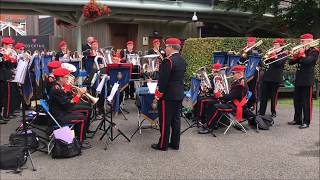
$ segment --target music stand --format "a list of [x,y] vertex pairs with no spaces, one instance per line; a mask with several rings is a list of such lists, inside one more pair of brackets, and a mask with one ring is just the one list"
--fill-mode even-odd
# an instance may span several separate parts
[[225,63],[226,58],[227,60],[227,52],[214,52],[212,56],[212,64],[218,64],[216,63],[224,65]]
[[239,61],[241,57],[240,55],[228,54],[227,57],[227,64],[228,70],[227,68],[226,75],[229,76],[231,74],[232,70],[233,67],[238,64]]
[[[112,141],[114,140],[121,135],[122,136],[130,143],[130,139],[117,127],[116,123],[113,122],[113,118],[112,114],[116,107],[116,111],[120,111],[125,118],[126,119],[125,115],[123,114],[119,104],[120,92],[124,90],[124,88],[128,85],[130,78],[131,74],[132,66],[131,64],[108,64],[106,71],[106,72],[110,77],[108,85],[113,86],[117,84],[118,82],[119,86],[118,89],[116,93],[117,94],[112,97],[108,97],[106,101],[104,102],[110,107],[110,111],[108,113],[104,114],[104,118],[102,122],[99,125],[101,128],[103,123],[108,122],[109,126],[108,127],[100,138],[101,141],[108,133],[110,130],[110,135],[107,137]],[[114,129],[118,131],[118,135],[114,136],[113,131]],[[107,149],[107,145],[106,148],[104,149]]]

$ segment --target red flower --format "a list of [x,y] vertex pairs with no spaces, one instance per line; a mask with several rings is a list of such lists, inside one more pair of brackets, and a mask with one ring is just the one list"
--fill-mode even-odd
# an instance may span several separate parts
[[95,0],[90,0],[90,2],[83,6],[83,16],[92,20],[93,20],[98,17],[103,16],[101,15],[105,14],[109,15],[111,11],[109,7],[106,5],[101,5],[97,4]]

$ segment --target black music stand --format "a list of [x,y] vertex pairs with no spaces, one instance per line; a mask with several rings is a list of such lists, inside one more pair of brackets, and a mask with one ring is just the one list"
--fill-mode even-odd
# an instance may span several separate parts
[[[114,110],[115,106],[115,100],[117,100],[113,97],[111,101],[105,100],[110,109],[106,114],[105,112],[103,119],[98,126],[97,129],[102,129],[100,128],[104,127],[104,132],[100,138],[99,140],[103,139],[105,135],[108,135],[108,140],[114,141],[117,137],[122,136],[129,142],[132,141],[117,127],[116,123],[113,122],[113,118],[112,114]],[[113,86],[115,83],[119,83],[119,88],[120,88],[117,93],[121,93],[119,91],[123,90],[126,85],[128,84],[130,77],[132,68],[132,64],[109,64],[107,68],[107,72],[110,76],[109,84]],[[115,137],[113,133],[114,129],[118,131],[118,133]],[[106,129],[106,122],[110,124],[109,125]],[[105,150],[107,149],[107,140]],[[110,135],[107,134],[110,130]],[[123,113],[122,113],[124,117],[125,117]]]

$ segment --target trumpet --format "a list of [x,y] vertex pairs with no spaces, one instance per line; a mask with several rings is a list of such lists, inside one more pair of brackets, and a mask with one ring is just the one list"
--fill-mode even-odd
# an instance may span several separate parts
[[[81,100],[83,101],[90,104],[94,105],[98,102],[99,98],[94,97],[88,93],[87,92],[83,94],[82,93]],[[78,94],[80,90],[81,93],[81,88],[73,85],[72,86],[71,92],[74,94]]]
[[248,56],[247,53],[252,49],[261,45],[263,42],[264,41],[260,40],[258,42],[253,45],[249,47],[246,47],[240,51],[240,55],[243,57],[247,57]]

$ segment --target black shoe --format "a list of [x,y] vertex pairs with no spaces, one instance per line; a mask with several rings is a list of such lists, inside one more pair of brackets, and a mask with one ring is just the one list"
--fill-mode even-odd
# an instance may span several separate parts
[[272,113],[271,117],[274,118],[276,118],[277,114],[276,116],[276,113]]
[[7,124],[7,121],[6,121],[2,119],[0,119],[0,124]]
[[81,145],[81,149],[85,150],[86,149],[90,149],[92,147],[90,143],[88,141],[84,140],[83,141]]
[[89,134],[97,132],[92,130],[87,130],[88,135]]
[[179,146],[174,146],[170,143],[169,142],[169,147],[174,150],[179,150]]
[[289,124],[287,125],[299,125],[302,124],[295,121],[291,121],[287,123]]
[[299,126],[300,129],[304,129],[309,127],[309,125],[305,124]]
[[207,128],[203,128],[202,130],[198,131],[198,134],[208,134],[212,131]]
[[151,147],[152,148],[156,150],[165,151],[169,150],[167,149],[169,148],[160,148],[158,144],[152,144]]

